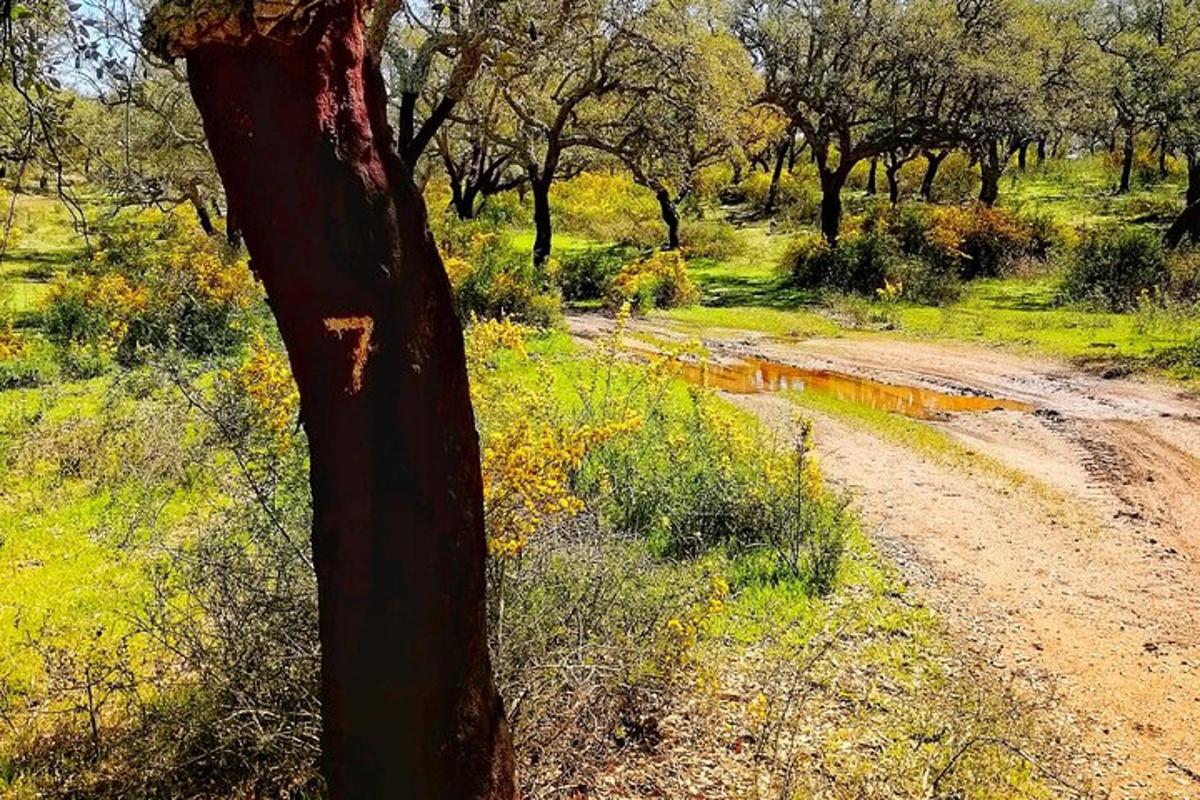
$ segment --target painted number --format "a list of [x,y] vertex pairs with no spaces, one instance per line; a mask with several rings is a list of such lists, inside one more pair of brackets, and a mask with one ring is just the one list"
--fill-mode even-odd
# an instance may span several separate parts
[[357,340],[352,353],[352,367],[349,385],[347,389],[348,393],[354,394],[361,390],[365,367],[371,348],[371,339],[375,322],[370,316],[356,316],[340,318],[328,318],[324,320],[325,329],[340,339],[347,333],[357,333]]

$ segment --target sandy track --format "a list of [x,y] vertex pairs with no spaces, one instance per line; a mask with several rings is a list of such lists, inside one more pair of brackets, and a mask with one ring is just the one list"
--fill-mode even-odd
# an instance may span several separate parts
[[[1156,382],[1102,379],[1066,365],[969,346],[854,338],[783,343],[755,335],[723,332],[707,343],[719,358],[750,354],[803,367],[824,368],[890,382],[1019,400],[1032,404],[1037,411],[951,415],[929,422],[979,453],[1032,476],[1050,491],[1036,493],[983,471],[938,462],[839,418],[816,416],[817,448],[829,478],[853,490],[870,529],[951,625],[1004,676],[1051,682],[1061,698],[1059,713],[1077,728],[1085,747],[1078,765],[1108,797],[1200,798],[1200,401]],[[739,395],[730,397],[781,431],[790,429],[796,408],[775,395]],[[570,321],[575,333],[588,338],[609,328],[603,317],[576,317]],[[666,338],[680,335],[665,326],[636,323],[645,332]]]

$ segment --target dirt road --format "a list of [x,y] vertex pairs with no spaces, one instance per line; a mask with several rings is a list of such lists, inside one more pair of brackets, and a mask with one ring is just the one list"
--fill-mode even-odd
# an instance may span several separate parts
[[[854,491],[868,528],[953,628],[1008,679],[1035,676],[1058,690],[1058,712],[1076,726],[1085,747],[1079,765],[1109,798],[1200,798],[1200,400],[1153,381],[1099,378],[1064,364],[963,345],[855,338],[782,342],[749,333],[722,331],[705,338],[716,359],[752,358],[952,394],[982,395],[1028,404],[1029,410],[938,414],[925,421],[983,456],[1034,477],[1038,491],[892,443],[871,430],[840,417],[816,415],[816,444],[827,476]],[[796,407],[775,393],[737,393],[729,396],[780,430],[791,426]],[[611,321],[585,315],[571,319],[573,332],[588,339],[609,328]],[[634,330],[669,339],[684,336],[666,325],[639,322]]]

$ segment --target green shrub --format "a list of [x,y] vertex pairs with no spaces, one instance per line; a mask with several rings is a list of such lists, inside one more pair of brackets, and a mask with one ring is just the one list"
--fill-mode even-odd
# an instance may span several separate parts
[[1068,250],[1071,246],[1075,237],[1074,231],[1060,223],[1051,214],[1040,212],[1020,215],[1019,221],[1026,229],[1028,233],[1027,255],[1031,258],[1043,262],[1048,261],[1055,256]]
[[953,269],[947,269],[944,262],[936,259],[906,257],[900,259],[892,272],[891,279],[899,295],[906,300],[934,305],[941,305],[955,301],[962,296],[963,284]]
[[672,308],[695,304],[699,299],[699,291],[688,275],[685,258],[677,251],[654,251],[648,256],[626,265],[615,278],[610,293],[610,302],[614,307],[627,303],[642,311],[654,308]]
[[635,183],[625,172],[587,171],[569,180],[554,183],[550,198],[552,214],[559,229],[598,241],[630,245],[647,248],[661,245],[667,237],[658,203],[651,191]]
[[1186,305],[1200,303],[1200,248],[1193,246],[1184,246],[1172,251],[1168,255],[1169,282],[1168,291],[1169,296],[1174,302]]
[[744,253],[745,245],[734,226],[721,220],[685,220],[680,227],[681,246],[691,258],[729,259]]
[[542,269],[535,268],[528,253],[514,248],[481,222],[459,227],[457,236],[448,237],[443,243],[442,260],[453,287],[459,316],[465,322],[473,317],[488,318],[509,317],[539,327],[551,327],[561,317],[561,297],[553,280],[558,268],[557,262],[552,260]]
[[1088,303],[1111,311],[1130,311],[1136,309],[1143,294],[1157,296],[1164,292],[1170,280],[1170,272],[1161,239],[1154,231],[1139,227],[1122,227],[1096,231],[1087,237],[1077,250],[1063,279],[1060,289],[1061,296],[1068,301]]
[[245,262],[229,252],[222,243],[204,234],[186,215],[143,212],[136,215],[116,215],[98,230],[100,248],[75,276],[60,278],[52,287],[45,311],[45,332],[68,362],[100,363],[112,357],[125,366],[140,362],[148,352],[178,349],[195,356],[229,353],[238,348],[248,336],[251,308],[261,296]]
[[809,457],[797,460],[781,450],[752,418],[705,393],[692,393],[686,413],[648,413],[640,430],[600,447],[582,466],[580,488],[615,529],[648,536],[662,552],[673,557],[695,557],[719,546],[735,556],[753,553],[764,547],[771,551],[770,568],[759,573],[774,580],[801,580],[817,595],[832,587],[849,519],[842,501],[827,494],[817,464]]
[[819,235],[813,234],[798,236],[783,257],[797,285],[802,288],[820,288],[871,295],[893,275],[900,262],[900,252],[896,240],[882,232],[868,230],[861,232],[851,232],[844,236],[833,249]]
[[568,252],[561,256],[558,277],[564,299],[574,301],[603,299],[609,296],[613,282],[624,266],[636,259],[636,252],[628,247],[615,246],[611,247],[593,247]]

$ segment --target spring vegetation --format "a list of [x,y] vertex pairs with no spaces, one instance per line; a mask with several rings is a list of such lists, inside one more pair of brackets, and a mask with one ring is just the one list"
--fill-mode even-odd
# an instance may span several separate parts
[[[633,362],[617,336],[583,346],[563,332],[563,313],[651,314],[694,329],[753,329],[780,336],[912,336],[976,341],[1079,360],[1109,371],[1149,370],[1187,381],[1200,372],[1200,253],[1189,240],[1200,200],[1200,8],[1183,0],[888,2],[758,0],[710,3],[536,0],[528,3],[392,6],[370,33],[381,47],[399,144],[412,159],[462,324],[485,483],[489,645],[526,796],[1037,798],[1086,794],[1063,731],[1049,729],[1020,687],[994,685],[867,539],[846,496],[824,482],[799,401],[795,441],[783,441],[708,389],[681,380],[678,360],[705,358],[695,346]],[[307,443],[288,360],[221,189],[180,69],[140,49],[136,7],[51,2],[10,6],[0,104],[0,796],[18,798],[322,797],[320,668]],[[901,435],[926,442],[925,426],[904,420]]]

